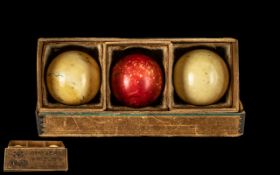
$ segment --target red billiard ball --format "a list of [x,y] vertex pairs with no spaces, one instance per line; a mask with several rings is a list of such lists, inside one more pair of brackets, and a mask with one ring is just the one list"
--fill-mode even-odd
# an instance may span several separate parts
[[112,93],[117,100],[123,104],[127,106],[136,108],[143,107],[150,105],[157,100],[161,93],[163,88],[163,73],[159,64],[152,58],[143,54],[138,53],[134,54],[130,54],[122,58],[113,66],[110,79],[111,85],[111,89]]

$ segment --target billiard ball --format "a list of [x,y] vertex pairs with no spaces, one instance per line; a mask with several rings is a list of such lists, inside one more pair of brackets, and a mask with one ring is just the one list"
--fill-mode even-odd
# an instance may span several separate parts
[[162,71],[160,65],[152,58],[146,55],[139,53],[135,53],[126,56],[122,58],[113,66],[110,79],[111,85],[111,89],[112,93],[117,100],[122,104],[126,106],[132,107],[136,108],[143,107],[150,105],[157,100],[161,93],[163,88],[163,82],[164,80]]
[[184,102],[195,105],[209,105],[214,103],[221,99],[225,93],[227,89],[229,82],[229,72],[227,66],[224,61],[219,55],[212,51],[205,49],[196,49],[188,52],[181,56],[175,64],[173,75],[173,82],[175,90],[177,94]]
[[49,92],[52,97],[59,102],[68,105],[81,105],[86,103],[93,99],[96,95],[99,90],[100,86],[100,68],[95,59],[86,53],[79,51],[67,51],[60,54],[52,60],[47,70],[46,78],[47,86]]

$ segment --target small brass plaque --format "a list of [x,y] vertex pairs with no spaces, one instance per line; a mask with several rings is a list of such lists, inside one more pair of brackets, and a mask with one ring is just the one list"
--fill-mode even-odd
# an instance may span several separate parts
[[8,146],[5,150],[4,161],[4,171],[7,172],[40,171],[68,171],[68,165],[67,150],[64,146],[63,142],[59,141],[19,141],[13,140],[15,141],[10,141]]

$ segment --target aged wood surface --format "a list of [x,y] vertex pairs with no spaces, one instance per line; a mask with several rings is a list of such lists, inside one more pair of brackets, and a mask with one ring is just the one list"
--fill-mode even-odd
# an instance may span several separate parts
[[219,115],[199,114],[196,116],[177,116],[167,115],[163,116],[151,115],[116,115],[115,116],[109,115],[105,116],[75,115],[47,115],[43,117],[40,124],[42,125],[41,136],[101,136],[174,136],[238,136],[242,135],[244,118],[243,113],[236,115],[229,115],[223,114]]

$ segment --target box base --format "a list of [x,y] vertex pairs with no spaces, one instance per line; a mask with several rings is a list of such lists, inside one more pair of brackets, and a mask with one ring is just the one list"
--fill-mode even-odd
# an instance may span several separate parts
[[170,137],[174,136],[191,137],[234,137],[241,136],[243,133],[245,118],[245,111],[234,113],[193,113],[189,114],[165,112],[142,113],[119,113],[107,111],[101,111],[103,112],[85,113],[73,114],[69,113],[53,112],[40,113],[37,117],[39,136],[44,137],[57,137],[61,136],[66,137],[102,137],[125,136],[146,136],[163,137],[161,136]]

